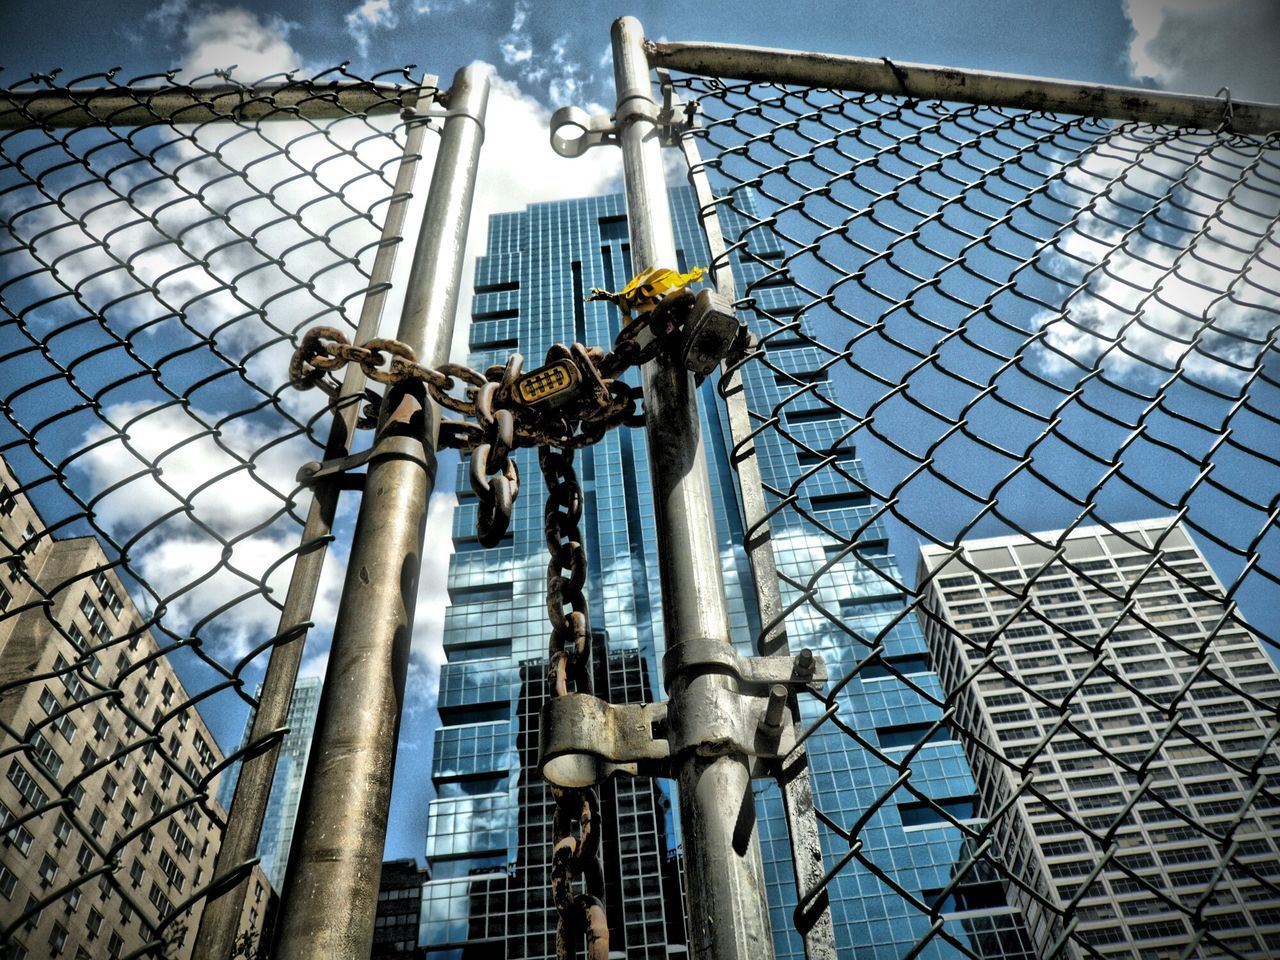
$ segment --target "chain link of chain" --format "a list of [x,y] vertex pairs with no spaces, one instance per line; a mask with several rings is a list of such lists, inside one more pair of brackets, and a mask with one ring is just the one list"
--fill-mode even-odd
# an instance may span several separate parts
[[[546,445],[539,447],[539,465],[548,491],[544,512],[544,531],[549,557],[546,582],[547,611],[551,626],[549,648],[548,697],[561,697],[573,692],[592,693],[590,661],[591,633],[584,590],[588,569],[580,526],[584,498],[573,465],[574,449],[555,449]],[[599,855],[600,815],[598,790],[551,787],[555,805],[550,881],[552,898],[558,913],[557,960],[570,960],[577,955],[577,945],[585,934],[588,960],[608,960],[609,934],[603,903],[603,873]],[[574,892],[579,881],[583,890]]]

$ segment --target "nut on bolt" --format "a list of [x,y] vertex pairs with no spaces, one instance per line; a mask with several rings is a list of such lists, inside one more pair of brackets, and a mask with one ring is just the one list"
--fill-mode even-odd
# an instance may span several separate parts
[[804,648],[797,655],[794,662],[795,676],[801,680],[807,680],[813,677],[815,669],[815,658],[812,650],[808,648]]

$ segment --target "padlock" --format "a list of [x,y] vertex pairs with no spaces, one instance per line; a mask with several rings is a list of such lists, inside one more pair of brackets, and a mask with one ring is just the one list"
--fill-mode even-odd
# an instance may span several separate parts
[[712,290],[704,289],[698,292],[682,332],[681,357],[684,367],[699,377],[707,376],[717,364],[727,356],[739,333],[740,326],[731,301]]
[[513,400],[523,405],[546,410],[556,409],[571,401],[578,395],[582,377],[582,373],[572,359],[566,357],[544,365],[518,377],[512,385]]

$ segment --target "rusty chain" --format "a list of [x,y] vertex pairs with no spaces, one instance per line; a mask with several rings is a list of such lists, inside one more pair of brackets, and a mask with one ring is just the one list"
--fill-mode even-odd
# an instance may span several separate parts
[[[618,294],[594,289],[590,300],[610,300],[621,308],[625,321],[610,352],[580,344],[555,344],[548,352],[546,365],[525,376],[521,354],[481,372],[452,362],[435,368],[417,362],[413,348],[399,341],[379,337],[354,346],[334,327],[315,327],[308,331],[290,360],[290,382],[298,389],[317,388],[336,399],[339,384],[327,376],[349,363],[357,363],[370,380],[387,385],[414,378],[423,382],[437,404],[476,421],[442,419],[438,445],[471,452],[469,483],[478,500],[477,533],[482,546],[493,547],[505,537],[520,484],[519,469],[509,452],[520,447],[546,446],[572,450],[597,443],[615,426],[640,426],[644,417],[636,411],[640,390],[620,379],[628,369],[644,364],[679,335],[695,299],[686,284],[702,277],[697,267],[686,275],[663,270],[645,270]],[[368,429],[377,423],[379,397],[370,391],[357,426]],[[557,384],[551,400],[527,397],[522,389],[535,390],[548,381]]]
[[[551,627],[549,649],[548,697],[562,697],[572,692],[591,693],[590,655],[591,633],[584,590],[587,574],[586,557],[579,525],[584,501],[573,464],[574,450],[542,445],[538,450],[539,464],[548,491],[544,511],[544,530],[549,557],[547,576],[547,609]],[[568,789],[551,787],[555,803],[550,881],[552,897],[559,916],[557,926],[557,960],[575,957],[579,940],[586,934],[588,960],[605,960],[609,952],[609,934],[603,903],[603,875],[599,855],[599,797],[596,789]],[[583,891],[575,893],[575,881],[582,880]],[[549,357],[563,347],[553,347]]]

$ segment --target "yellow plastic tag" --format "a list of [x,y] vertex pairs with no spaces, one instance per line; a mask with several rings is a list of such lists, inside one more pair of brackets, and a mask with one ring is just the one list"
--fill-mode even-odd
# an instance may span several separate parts
[[671,291],[680,289],[703,278],[706,271],[696,266],[686,273],[682,274],[667,268],[649,268],[636,275],[622,290],[615,293],[594,287],[587,301],[608,300],[615,303],[626,313],[651,309],[660,298]]

